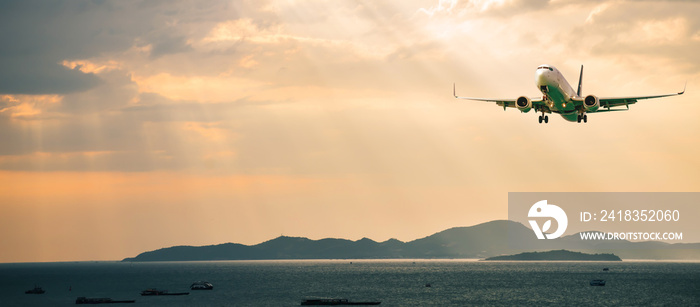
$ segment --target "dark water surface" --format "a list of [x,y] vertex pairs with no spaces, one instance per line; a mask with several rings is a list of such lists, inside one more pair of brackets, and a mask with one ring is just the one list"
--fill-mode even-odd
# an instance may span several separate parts
[[[109,306],[298,306],[303,297],[341,297],[359,301],[374,300],[382,301],[381,306],[457,306],[480,305],[662,305],[685,306],[700,305],[700,262],[486,262],[459,260],[300,260],[295,261],[234,261],[200,262],[121,263],[117,262],[77,263],[0,264],[0,306],[63,306],[74,305],[76,297],[108,297],[121,300],[135,299],[135,304]],[[172,292],[191,292],[185,296],[142,297],[139,292],[148,288],[166,289]],[[207,280],[216,288],[211,291],[191,291],[188,286],[196,280]],[[33,288],[35,284],[44,288],[47,293],[40,295],[28,295],[23,292]],[[605,287],[593,287],[588,284],[591,279],[605,279],[607,283]],[[610,272],[603,272],[602,267],[610,267]]]

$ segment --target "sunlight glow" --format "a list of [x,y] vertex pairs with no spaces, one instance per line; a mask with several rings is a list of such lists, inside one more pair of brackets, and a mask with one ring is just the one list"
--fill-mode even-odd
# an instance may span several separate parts
[[[506,218],[507,191],[694,191],[700,185],[700,156],[697,83],[700,78],[698,4],[693,2],[457,0],[401,1],[274,1],[226,1],[203,5],[192,2],[150,2],[145,6],[96,2],[84,7],[68,2],[61,13],[42,15],[43,10],[27,9],[11,27],[0,21],[13,39],[2,54],[0,78],[0,261],[113,260],[172,245],[199,245],[232,242],[254,244],[285,234],[317,238],[332,237],[412,240],[447,228]],[[605,96],[656,94],[679,90],[688,81],[688,93],[662,102],[638,102],[627,111],[590,115],[587,125],[567,122],[551,113],[549,125],[538,125],[536,111],[525,114],[488,103],[453,99],[453,83],[461,96],[507,99],[542,95],[533,83],[534,68],[544,63],[555,65],[571,83],[576,83],[580,66],[585,64],[584,93]],[[37,18],[47,19],[38,27]]]

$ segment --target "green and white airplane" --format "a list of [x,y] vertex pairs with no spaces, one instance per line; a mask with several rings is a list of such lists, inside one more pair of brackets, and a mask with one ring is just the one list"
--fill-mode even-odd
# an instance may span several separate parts
[[[542,97],[531,98],[524,96],[513,99],[490,99],[484,98],[462,97],[456,95],[455,85],[453,83],[453,94],[455,98],[481,101],[494,102],[505,109],[509,107],[517,108],[523,113],[527,113],[532,109],[543,114],[539,116],[539,122],[549,123],[547,113],[556,113],[562,116],[567,121],[587,122],[587,113],[622,111],[629,109],[629,105],[635,103],[639,100],[681,95],[685,92],[685,86],[683,91],[677,93],[648,96],[604,98],[593,95],[582,96],[582,85],[583,65],[581,71],[577,91],[575,91],[559,71],[551,65],[542,65],[537,68],[535,76],[536,85],[543,95]],[[610,109],[626,105],[627,109]]]

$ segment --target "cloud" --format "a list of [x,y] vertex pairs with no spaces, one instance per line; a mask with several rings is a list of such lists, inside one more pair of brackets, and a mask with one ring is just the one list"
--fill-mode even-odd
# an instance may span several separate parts
[[0,93],[15,94],[63,94],[85,91],[98,85],[98,79],[95,75],[64,67],[60,64],[64,61],[80,60],[103,56],[115,56],[136,46],[149,46],[152,58],[189,51],[190,47],[185,37],[201,30],[188,24],[206,25],[228,18],[235,18],[239,7],[251,7],[247,1],[231,4],[225,1],[216,1],[203,5],[190,1],[138,1],[132,2],[79,0],[75,1],[54,1],[50,3],[30,0],[26,1],[3,1],[0,5],[0,41],[4,45],[0,50]]
[[452,0],[439,0],[437,5],[429,8],[420,8],[419,11],[431,17],[446,16],[459,16],[460,18],[466,16],[481,18],[482,17],[506,17],[523,14],[533,10],[539,10],[545,8],[550,4],[551,0],[468,0],[464,1]]
[[93,74],[87,74],[75,69],[69,69],[57,63],[46,63],[45,60],[22,57],[13,57],[9,58],[0,59],[0,66],[4,68],[0,71],[0,93],[13,94],[65,94],[87,90],[99,84],[100,80]]
[[[461,91],[475,95],[515,97],[536,92],[526,80],[532,78],[530,68],[542,63],[561,63],[577,68],[582,58],[608,56],[601,42],[612,41],[608,46],[622,46],[640,55],[665,57],[670,53],[686,52],[686,57],[695,57],[683,43],[697,31],[695,23],[660,4],[665,17],[648,20],[621,15],[628,3],[613,4],[603,9],[592,4],[570,2],[476,1],[415,1],[403,5],[367,2],[217,2],[202,7],[186,1],[148,2],[58,3],[55,16],[14,8],[18,12],[46,17],[53,30],[44,50],[37,51],[35,57],[52,59],[57,68],[94,81],[83,87],[36,85],[35,93],[61,93],[50,103],[19,95],[1,101],[0,116],[5,143],[0,146],[0,154],[7,156],[0,168],[23,170],[132,171],[204,169],[213,163],[223,172],[341,173],[386,167],[386,173],[416,170],[421,159],[432,159],[445,153],[424,150],[401,132],[430,119],[414,119],[428,108],[443,108],[450,96],[450,83],[457,81]],[[648,48],[643,52],[630,46],[641,41],[646,46],[682,46],[677,51]],[[433,127],[422,127],[415,133],[436,136]],[[676,37],[658,34],[683,27]],[[457,130],[459,119],[439,131]],[[623,28],[626,19],[640,27]],[[443,119],[447,114],[433,110],[432,115]],[[47,36],[46,30],[33,29],[36,35]],[[144,19],[123,22],[131,15]],[[543,9],[549,10],[548,18],[541,18]],[[404,129],[386,128],[390,122]],[[469,133],[468,139],[484,139]],[[507,88],[494,86],[507,81]],[[503,14],[512,14],[505,24]],[[377,120],[380,115],[394,121]],[[395,143],[387,148],[386,140]]]
[[445,13],[450,13],[454,7],[455,7],[458,2],[457,0],[439,0],[437,6],[432,6],[428,9],[424,8],[420,8],[419,11],[428,15],[432,17],[436,14]]
[[104,51],[128,47],[128,42],[108,33],[91,19],[105,13],[87,1],[73,2],[53,2],[49,4],[31,1],[4,1],[0,10],[0,40],[4,44],[0,54],[0,64],[3,68],[0,72],[0,92],[14,94],[62,94],[81,91],[94,87],[99,83],[95,75],[64,67],[59,63],[68,58],[80,58]]
[[117,111],[122,107],[127,106],[134,98],[137,94],[138,90],[136,86],[132,81],[130,75],[122,70],[111,70],[98,74],[102,80],[101,84],[83,92],[64,95],[62,100],[60,106],[52,110],[58,112],[75,115],[82,113],[92,113],[106,111]]
[[167,36],[162,36],[152,40],[151,41],[150,57],[156,58],[165,55],[191,51],[192,49],[191,45],[187,41],[186,37],[182,36],[171,37],[166,35]]
[[585,25],[576,28],[574,33],[592,54],[608,57],[622,56],[644,58],[657,63],[665,63],[674,62],[673,66],[678,68],[678,72],[691,72],[700,69],[700,56],[695,51],[700,46],[697,40],[693,38],[700,30],[700,22],[696,17],[700,12],[700,7],[695,3],[679,1],[636,1],[634,2],[618,2],[596,6],[587,19]]

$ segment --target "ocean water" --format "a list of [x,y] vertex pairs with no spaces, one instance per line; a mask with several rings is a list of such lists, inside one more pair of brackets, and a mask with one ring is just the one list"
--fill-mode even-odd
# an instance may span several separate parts
[[[381,306],[554,305],[622,305],[626,306],[655,305],[686,306],[700,305],[700,262],[489,262],[462,260],[298,260],[294,261],[232,261],[135,263],[103,262],[12,264],[0,264],[0,306],[73,306],[77,297],[108,297],[121,300],[134,299],[136,303],[123,306],[298,306],[304,297],[340,297],[358,301],[377,300],[382,302]],[[172,292],[191,292],[185,296],[142,297],[139,292],[148,288],[166,289]],[[196,280],[210,281],[216,287],[211,291],[189,291],[189,285]],[[27,295],[24,291],[33,288],[35,284],[44,288],[47,293],[40,295]],[[590,279],[605,279],[607,283],[604,287],[589,286]],[[611,271],[603,272],[602,267],[609,267]]]

